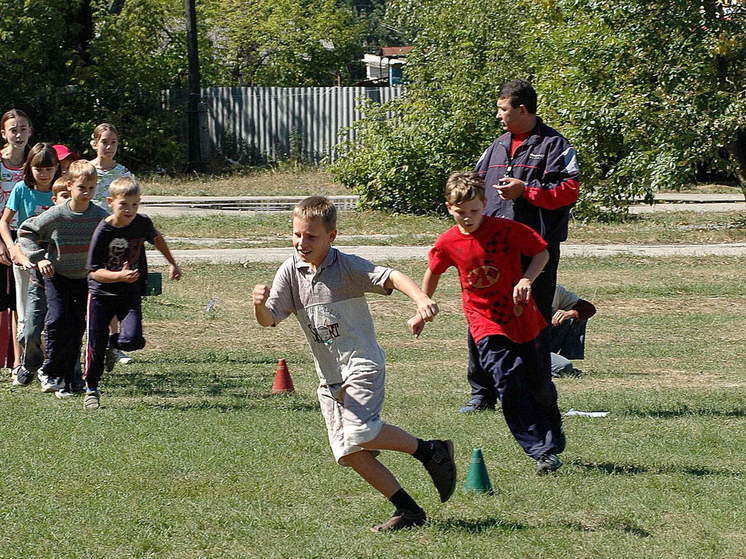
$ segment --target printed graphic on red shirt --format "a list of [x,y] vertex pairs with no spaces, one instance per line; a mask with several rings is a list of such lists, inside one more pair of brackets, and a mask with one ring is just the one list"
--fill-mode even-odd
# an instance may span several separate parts
[[514,304],[513,299],[513,288],[523,274],[521,255],[532,256],[545,249],[546,244],[540,236],[527,226],[513,221],[499,218],[485,217],[478,230],[471,235],[462,234],[456,226],[439,237],[429,255],[429,267],[433,273],[441,274],[452,265],[458,269],[462,292],[463,309],[473,337],[478,340],[490,335],[502,335],[520,344],[534,339],[546,324],[532,298],[525,304]]

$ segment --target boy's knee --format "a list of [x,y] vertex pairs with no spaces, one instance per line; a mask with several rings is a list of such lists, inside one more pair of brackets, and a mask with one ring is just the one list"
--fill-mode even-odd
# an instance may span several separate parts
[[364,468],[368,465],[376,460],[376,456],[380,453],[378,451],[360,450],[360,451],[345,455],[339,458],[337,462],[340,466],[349,467],[356,471]]
[[145,338],[141,336],[140,337],[132,338],[124,336],[120,333],[111,334],[109,340],[109,346],[118,349],[125,351],[133,351],[143,349],[146,344]]

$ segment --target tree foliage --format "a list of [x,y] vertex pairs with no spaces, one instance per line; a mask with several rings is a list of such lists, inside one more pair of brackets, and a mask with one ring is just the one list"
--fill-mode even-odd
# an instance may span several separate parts
[[180,15],[172,0],[127,0],[119,14],[110,14],[108,0],[47,0],[43,2],[11,0],[0,0],[0,49],[5,55],[0,59],[2,111],[16,106],[29,113],[36,131],[33,139],[67,143],[76,150],[85,150],[93,127],[104,120],[114,123],[122,134],[122,149],[117,158],[135,169],[152,167],[154,163],[166,167],[177,167],[183,159],[183,149],[176,139],[176,115],[163,110],[160,91],[181,83],[186,65],[183,32],[175,22]]
[[360,56],[363,25],[350,7],[330,0],[211,0],[202,8],[203,24],[209,27],[214,49],[223,63],[221,84],[244,86],[329,86],[347,78],[349,63]]
[[[701,4],[677,0],[672,2],[580,0],[543,0],[483,3],[472,0],[435,0],[419,8],[410,0],[394,0],[388,16],[411,36],[415,49],[406,66],[410,84],[405,98],[375,112],[357,125],[359,141],[346,145],[333,169],[341,181],[362,193],[368,205],[404,211],[429,211],[439,205],[438,194],[449,170],[472,166],[482,151],[499,132],[493,111],[498,87],[508,78],[530,78],[539,92],[539,112],[574,143],[581,156],[583,186],[578,215],[615,215],[622,212],[632,196],[649,195],[657,188],[677,187],[692,180],[698,165],[729,169],[746,188],[746,124],[744,120],[746,96],[746,40],[743,17],[727,17],[713,0]],[[383,121],[387,109],[394,117]]]

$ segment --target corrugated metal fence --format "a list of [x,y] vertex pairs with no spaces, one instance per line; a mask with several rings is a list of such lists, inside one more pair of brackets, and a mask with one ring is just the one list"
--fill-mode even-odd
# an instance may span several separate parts
[[[202,95],[201,128],[202,132],[201,145],[203,157],[225,157],[240,162],[275,161],[292,157],[315,163],[321,161],[340,140],[340,130],[351,125],[363,115],[356,109],[364,98],[382,103],[401,96],[405,90],[401,87],[374,88],[356,87],[319,87],[297,88],[263,87],[236,87],[232,88],[203,88]],[[179,104],[185,103],[184,92],[171,92],[169,102]]]

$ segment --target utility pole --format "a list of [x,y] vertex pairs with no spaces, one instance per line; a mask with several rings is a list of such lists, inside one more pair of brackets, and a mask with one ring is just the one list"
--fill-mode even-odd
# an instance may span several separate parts
[[188,141],[188,170],[193,171],[200,167],[202,162],[201,158],[200,139],[199,110],[201,94],[197,34],[195,0],[185,0],[185,9],[187,24],[187,49],[188,59],[189,89],[187,105]]

